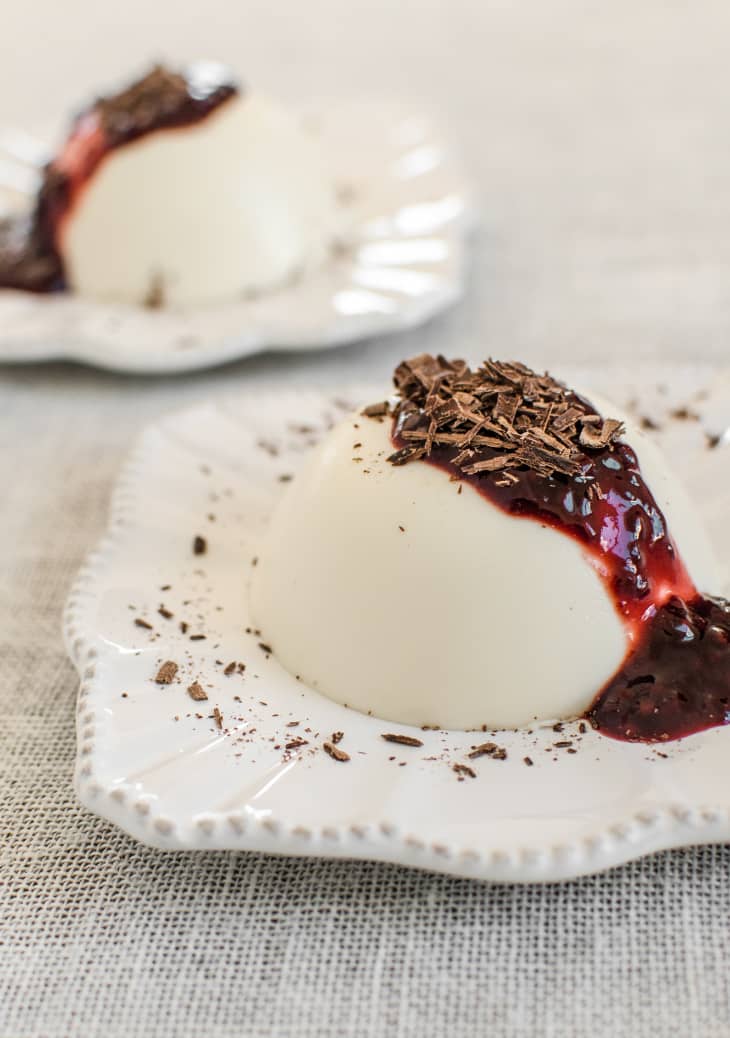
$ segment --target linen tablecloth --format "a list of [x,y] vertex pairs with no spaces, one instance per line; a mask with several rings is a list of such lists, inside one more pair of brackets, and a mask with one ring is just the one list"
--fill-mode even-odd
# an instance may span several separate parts
[[206,4],[204,15],[190,2],[104,6],[103,25],[90,0],[54,5],[33,0],[12,13],[0,64],[0,120],[42,122],[48,106],[63,105],[153,54],[220,56],[232,60],[253,80],[292,98],[306,94],[385,92],[444,114],[478,181],[484,218],[465,304],[419,331],[330,353],[257,358],[201,375],[141,380],[58,365],[0,371],[0,1038],[208,1036],[402,1038],[452,1035],[724,1038],[730,1034],[730,848],[716,847],[666,853],[594,878],[544,887],[492,886],[375,864],[268,858],[249,854],[166,854],[144,848],[76,806],[72,790],[76,678],[60,643],[60,611],[74,572],[101,533],[114,476],[139,429],[162,413],[208,398],[276,384],[331,385],[386,378],[400,357],[424,349],[469,356],[518,357],[539,366],[692,360],[724,367],[730,329],[729,9],[721,2],[512,3],[453,0],[282,3]]

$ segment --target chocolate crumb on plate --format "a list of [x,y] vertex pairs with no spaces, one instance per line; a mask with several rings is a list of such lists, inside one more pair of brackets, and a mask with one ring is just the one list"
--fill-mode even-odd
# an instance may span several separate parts
[[524,764],[528,766],[533,766],[533,761],[529,756],[525,756],[523,759]]
[[639,422],[640,428],[647,431],[658,431],[661,429],[661,425],[648,415],[640,415]]
[[350,760],[349,754],[342,750],[337,746],[330,742],[323,742],[323,748],[330,757],[339,762],[346,762]]
[[422,740],[415,737],[396,733],[381,733],[381,736],[386,742],[415,747],[421,747],[424,745]]
[[218,706],[215,706],[213,712],[213,718],[218,728],[222,730],[223,724],[223,716]]
[[135,626],[148,630],[154,630],[153,625],[147,621],[141,618],[136,618],[134,621]]
[[699,421],[699,415],[691,410],[686,406],[679,406],[670,411],[670,417],[677,420],[686,421]]
[[207,694],[199,682],[195,681],[189,686],[187,690],[191,698],[196,701],[203,701],[208,699]]
[[335,745],[339,743],[342,739],[344,737],[344,733],[341,731],[336,731],[332,733],[330,742]]
[[364,416],[371,417],[381,417],[387,415],[389,412],[389,405],[388,401],[382,401],[363,408],[362,413]]
[[476,778],[476,772],[472,768],[465,764],[459,763],[453,763],[452,770],[461,777],[466,776],[472,778]]
[[193,542],[193,551],[194,555],[198,556],[206,553],[207,549],[207,542],[205,538],[199,535],[195,535]]
[[159,606],[158,611],[159,615],[166,619],[172,619],[174,616],[174,614],[164,606]]
[[155,678],[156,684],[171,684],[175,678],[178,672],[178,665],[175,661],[168,660],[161,665]]
[[224,676],[231,676],[235,671],[237,666],[236,661],[232,661],[225,667],[224,672]]
[[497,760],[505,760],[507,757],[507,752],[505,748],[499,746],[493,742],[486,742],[472,748],[468,755],[469,759],[475,759],[485,755]]

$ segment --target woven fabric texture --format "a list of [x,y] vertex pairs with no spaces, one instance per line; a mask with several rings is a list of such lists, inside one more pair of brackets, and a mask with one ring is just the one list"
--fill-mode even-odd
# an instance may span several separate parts
[[[376,864],[269,858],[250,854],[166,854],[145,848],[78,808],[72,792],[76,677],[63,652],[58,624],[64,596],[83,555],[102,531],[110,486],[136,428],[162,410],[226,389],[239,370],[165,383],[142,383],[58,367],[6,373],[0,382],[0,453],[5,501],[0,516],[0,637],[2,641],[0,753],[0,1038],[266,1036],[278,1038],[424,1038],[466,1033],[501,1038],[514,1035],[721,1038],[730,1034],[730,848],[711,847],[664,854],[594,878],[543,887],[492,886]],[[385,369],[402,345],[378,346],[375,361]],[[289,376],[305,378],[312,370],[304,360],[289,367]],[[269,368],[263,363],[242,367],[253,381]],[[327,362],[328,377],[338,380],[337,366]]]

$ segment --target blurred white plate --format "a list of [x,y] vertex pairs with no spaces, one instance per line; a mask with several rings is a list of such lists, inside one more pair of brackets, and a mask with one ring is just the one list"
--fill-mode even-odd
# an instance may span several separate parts
[[[79,671],[77,790],[82,803],[144,842],[169,849],[252,849],[286,854],[370,858],[494,880],[552,880],[592,872],[667,846],[730,840],[730,728],[718,729],[657,748],[616,742],[570,723],[559,736],[549,727],[498,736],[509,759],[468,761],[478,775],[459,781],[452,768],[478,739],[473,733],[417,731],[423,749],[384,743],[382,731],[409,731],[341,707],[298,683],[261,649],[256,632],[248,632],[246,587],[258,539],[287,476],[295,472],[311,443],[349,404],[382,396],[383,387],[333,400],[316,391],[245,397],[218,407],[209,404],[163,419],[144,432],[118,484],[106,537],[83,569],[69,598],[65,626],[68,650]],[[727,560],[726,528],[730,496],[730,446],[707,450],[702,422],[674,422],[668,437],[675,466],[685,475]],[[642,380],[598,372],[566,371],[561,374],[625,404]],[[726,383],[694,407],[708,417],[713,432],[730,424],[730,392]],[[685,404],[706,374],[689,368],[662,370],[662,382]],[[662,418],[672,397],[655,395],[644,377],[644,412]],[[333,731],[345,732],[340,747],[351,755],[348,763],[337,763],[320,748]],[[179,663],[179,681],[163,687],[153,681],[161,662]],[[209,701],[194,703],[185,690],[195,680],[204,685]],[[208,552],[196,556],[191,548],[196,534],[207,538]],[[245,674],[223,674],[229,661],[244,661]],[[552,746],[565,739],[577,740],[574,756]],[[295,737],[307,739],[306,747],[286,753],[285,743]],[[222,714],[222,729],[211,716],[216,706]],[[134,625],[137,617],[151,624],[152,630]]]
[[[431,120],[384,103],[343,103],[301,116],[308,128],[320,137],[342,199],[346,246],[333,251],[327,263],[276,291],[221,306],[172,311],[96,303],[66,294],[46,295],[0,290],[0,362],[24,362],[66,358],[113,370],[142,373],[173,372],[210,367],[266,349],[308,349],[329,347],[418,325],[454,303],[462,294],[465,271],[466,234],[474,219],[471,189],[456,157]],[[17,198],[35,182],[32,172],[6,160],[0,167],[0,184],[6,183],[5,208],[17,208]],[[0,138],[0,163],[3,149],[21,156],[29,153],[22,136],[6,132]]]

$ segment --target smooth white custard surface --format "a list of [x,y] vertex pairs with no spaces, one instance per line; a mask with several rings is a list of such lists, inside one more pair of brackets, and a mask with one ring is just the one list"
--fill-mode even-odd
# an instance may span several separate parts
[[105,300],[142,304],[156,291],[163,305],[188,305],[233,299],[247,292],[275,287],[307,265],[322,261],[337,227],[334,188],[315,143],[285,109],[260,95],[247,93],[229,98],[197,124],[154,131],[109,153],[92,176],[61,228],[61,248],[69,286],[79,294]]

